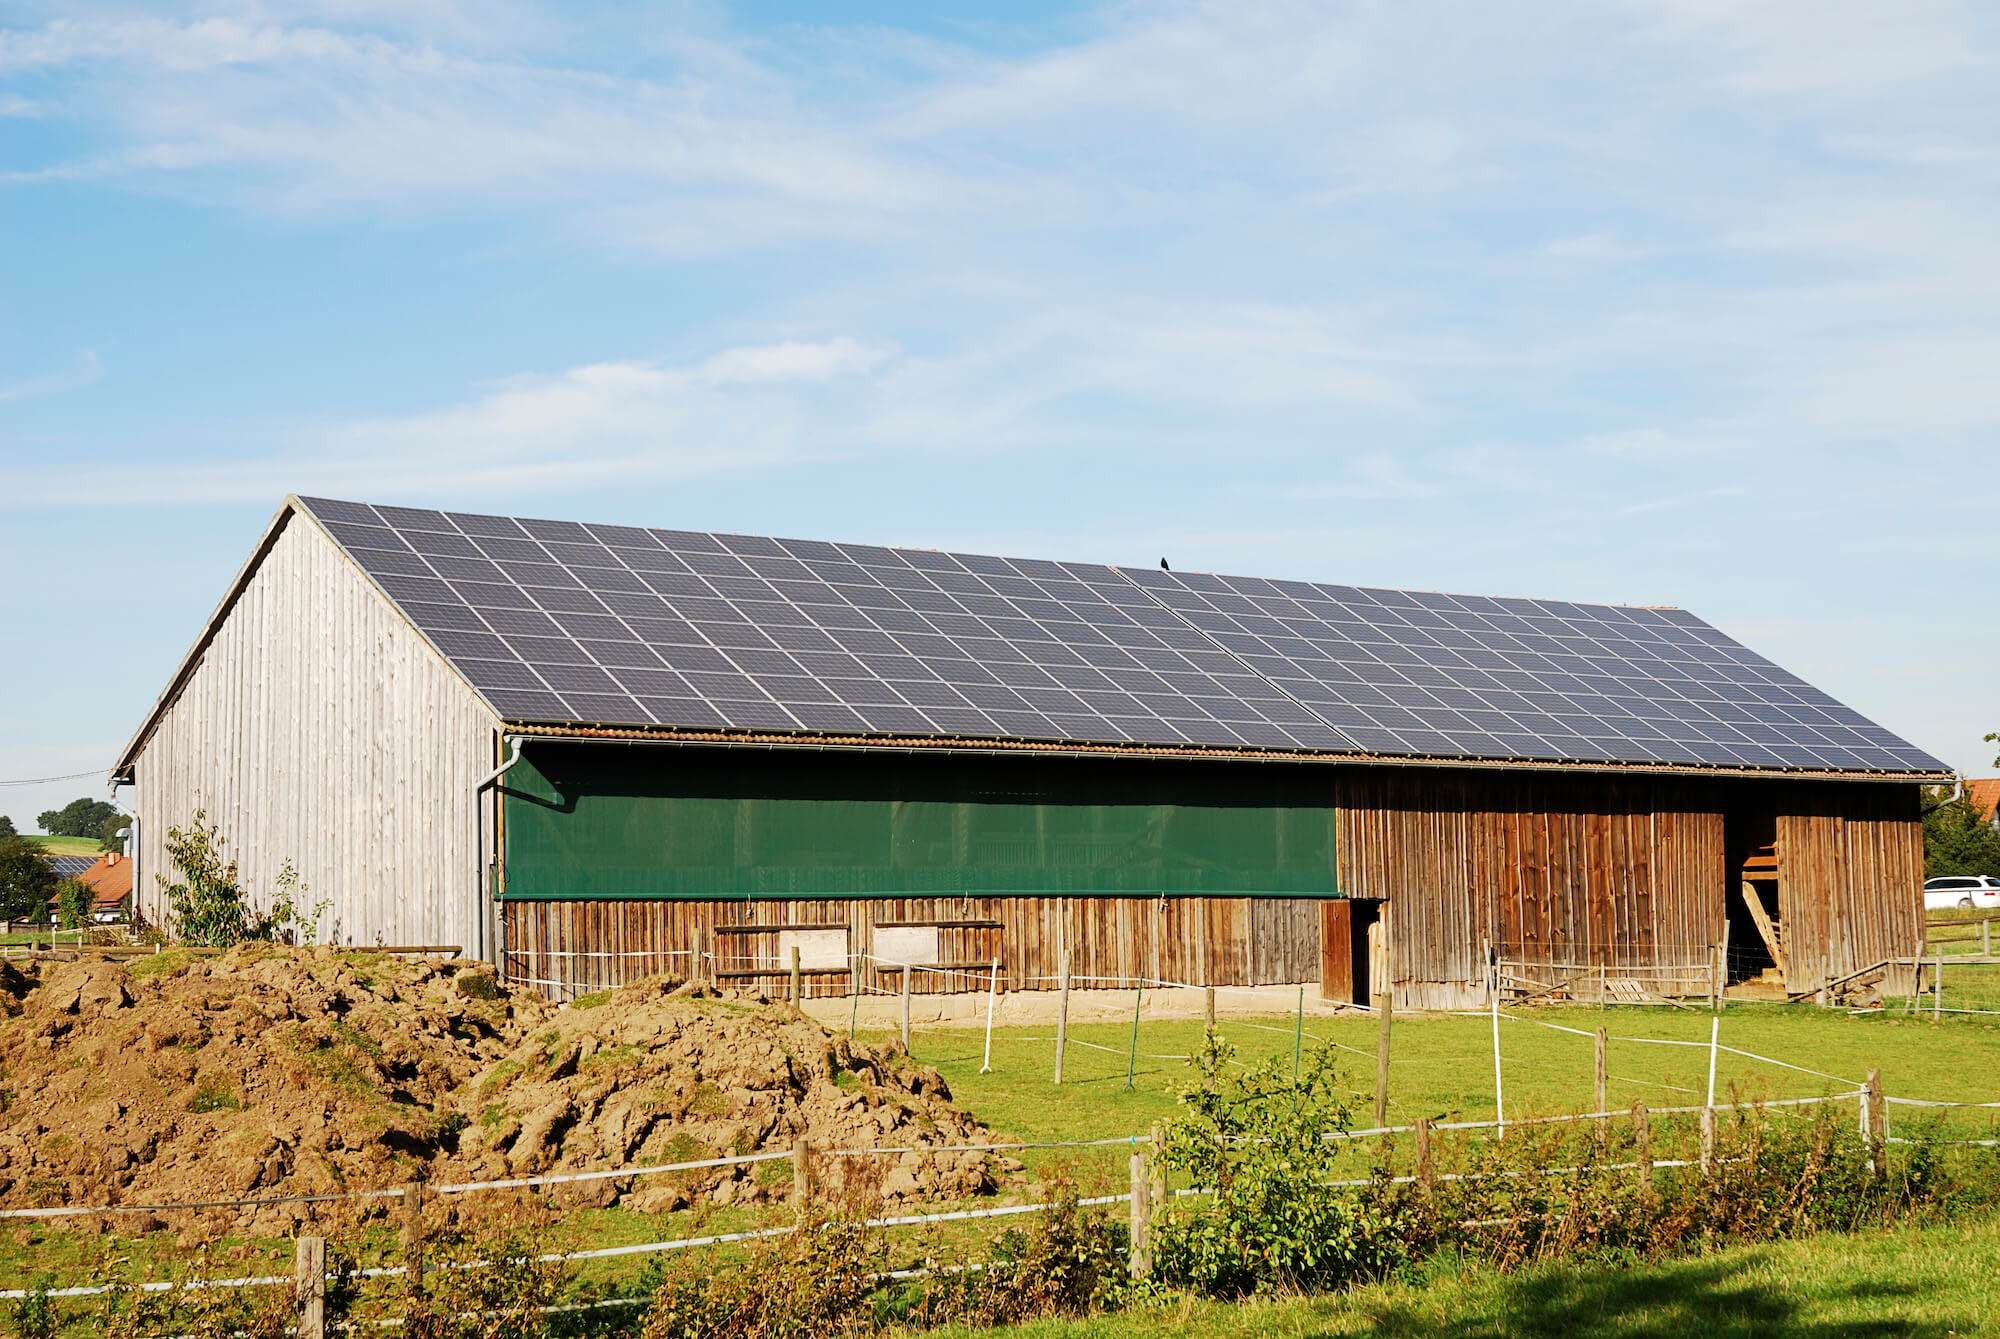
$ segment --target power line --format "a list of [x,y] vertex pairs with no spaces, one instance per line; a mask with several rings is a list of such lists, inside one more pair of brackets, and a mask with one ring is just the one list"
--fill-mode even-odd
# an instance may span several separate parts
[[111,769],[105,768],[61,775],[16,779],[0,780],[0,787],[27,786],[94,777],[107,774]]

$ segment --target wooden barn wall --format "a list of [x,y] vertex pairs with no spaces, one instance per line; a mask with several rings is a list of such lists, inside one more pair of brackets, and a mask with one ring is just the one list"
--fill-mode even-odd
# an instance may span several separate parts
[[1409,1008],[1472,1008],[1486,998],[1482,948],[1489,941],[1501,957],[1562,969],[1567,964],[1708,972],[1711,951],[1723,932],[1724,818],[1720,793],[1712,786],[1672,779],[1532,776],[1515,772],[1386,771],[1351,774],[1343,785],[1337,839],[1340,886],[1348,896],[1388,900],[1390,969],[1398,1004]]
[[[1779,912],[1790,969],[1789,990],[1812,990],[1893,958],[1908,958],[1920,952],[1924,934],[1921,890],[1924,869],[1918,789],[1907,785],[1797,783],[1780,790],[1778,809]],[[1882,987],[1893,995],[1911,989],[1911,967],[1900,965],[1888,969]]]
[[[912,978],[911,993],[946,993],[984,988],[988,963],[998,957],[1006,990],[1054,989],[1066,941],[1072,977],[1079,989],[1129,985],[1138,978],[1198,985],[1259,985],[1315,981],[1319,970],[1318,900],[1258,898],[976,897],[829,900],[688,901],[684,900],[552,901],[511,900],[503,903],[507,975],[561,995],[611,986],[652,973],[687,975],[693,951],[714,955],[706,972],[760,971],[725,983],[782,988],[789,959],[779,956],[779,926],[844,926],[850,953],[874,955],[876,928],[898,923],[941,924],[939,962],[960,975],[920,971]],[[898,991],[901,979],[895,968],[863,961],[861,984],[874,990]],[[844,971],[806,976],[809,995],[847,995],[851,977]],[[762,932],[742,933],[744,926],[772,927]]]
[[484,909],[473,889],[472,787],[494,764],[494,720],[471,692],[311,521],[295,514],[285,523],[135,760],[136,809],[140,817],[138,907],[157,925],[167,920],[154,875],[171,870],[163,846],[169,826],[187,824],[199,809],[217,824],[252,896],[267,904],[282,863],[289,860],[307,887],[304,904],[328,903],[319,925],[322,941],[342,943],[436,943],[480,950]]

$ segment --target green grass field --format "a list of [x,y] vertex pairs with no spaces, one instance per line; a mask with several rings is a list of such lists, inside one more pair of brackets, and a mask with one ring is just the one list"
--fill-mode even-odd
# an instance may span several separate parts
[[1978,1223],[1829,1236],[1627,1268],[1601,1264],[1528,1269],[1514,1274],[1440,1269],[1416,1281],[1370,1286],[1332,1297],[1254,1301],[1232,1305],[1188,1302],[1083,1321],[1034,1324],[995,1331],[941,1330],[940,1339],[1011,1336],[1016,1339],[1244,1339],[1367,1336],[1402,1339],[1439,1335],[1531,1339],[1872,1339],[1902,1336],[1918,1339],[2000,1333],[2000,1224]]
[[27,834],[24,839],[52,855],[100,855],[103,850],[102,844],[95,838],[62,836],[51,836]]

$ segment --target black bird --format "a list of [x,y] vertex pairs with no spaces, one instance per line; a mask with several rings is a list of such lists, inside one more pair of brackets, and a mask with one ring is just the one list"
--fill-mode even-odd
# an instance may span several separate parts
[[1159,565],[1162,571],[1166,571],[1170,570],[1167,560],[1164,557],[1160,559]]

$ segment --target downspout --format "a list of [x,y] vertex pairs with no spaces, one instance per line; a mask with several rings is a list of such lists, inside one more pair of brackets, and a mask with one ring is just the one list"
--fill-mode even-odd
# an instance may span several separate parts
[[490,950],[487,940],[488,901],[493,891],[490,885],[490,863],[484,846],[483,797],[487,789],[496,785],[507,772],[521,760],[524,740],[521,735],[508,736],[509,754],[500,765],[477,782],[472,795],[472,845],[475,890],[472,904],[476,911],[476,925],[480,941],[477,946],[477,956],[504,970],[498,954]]

